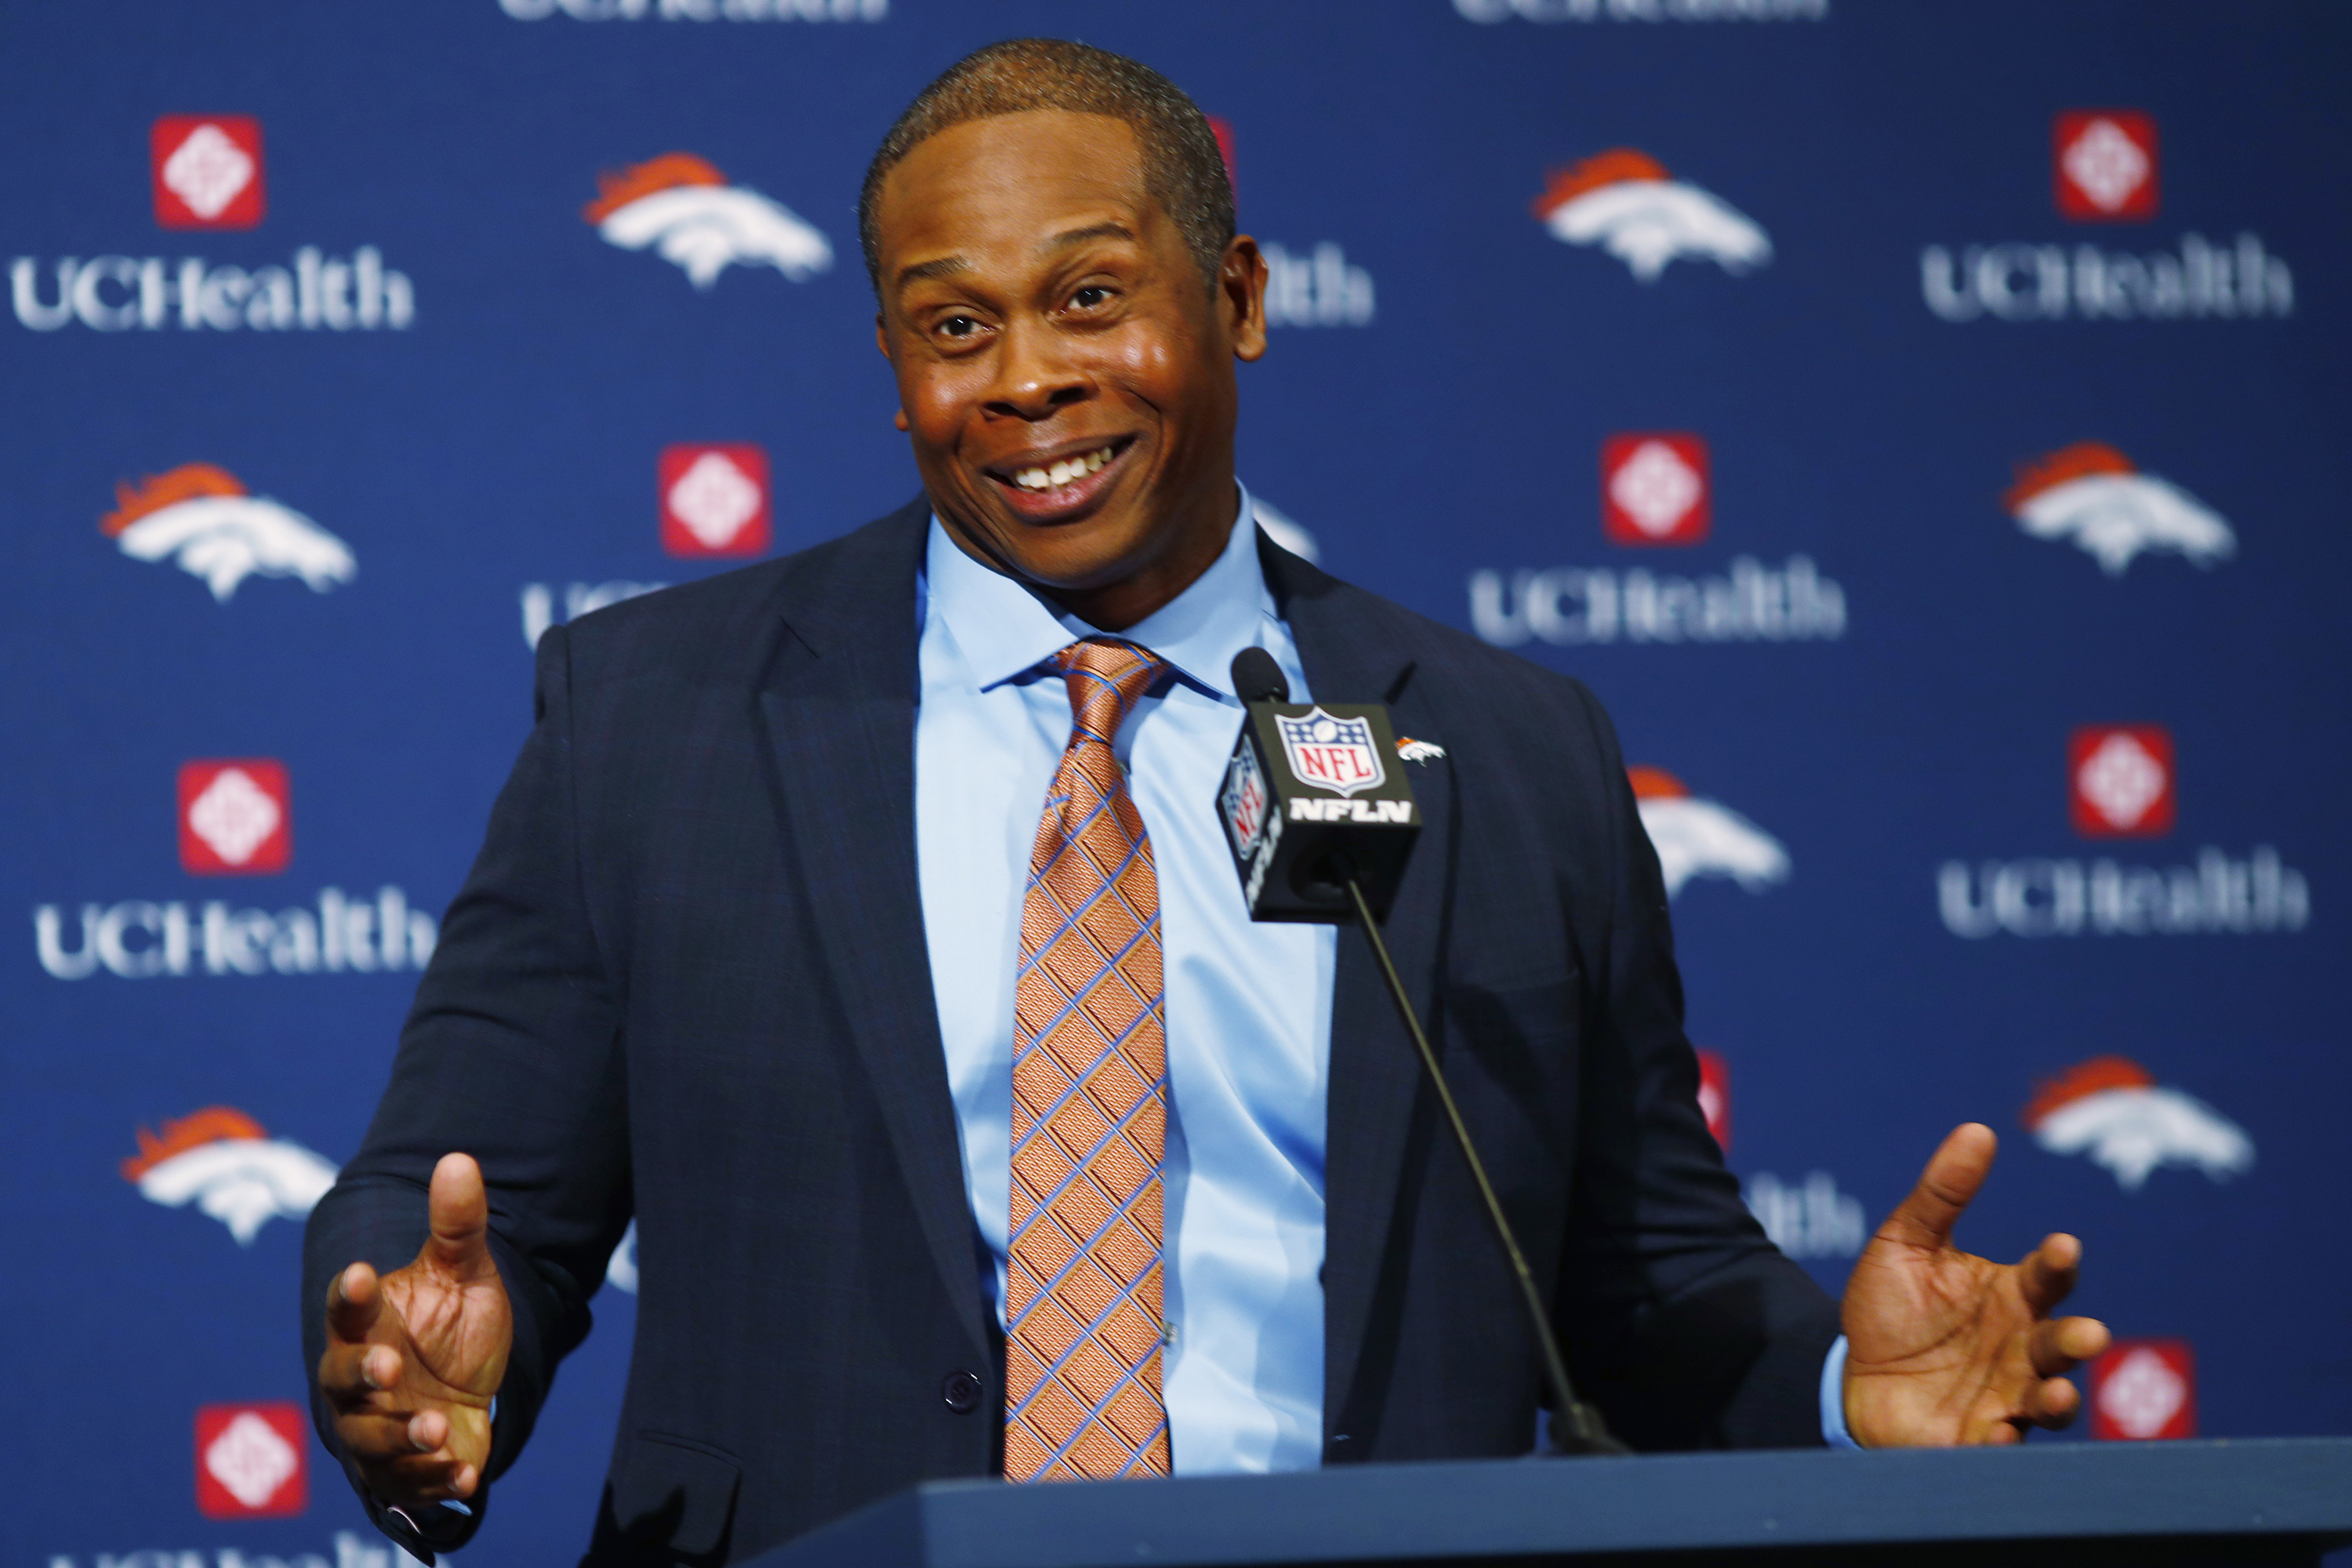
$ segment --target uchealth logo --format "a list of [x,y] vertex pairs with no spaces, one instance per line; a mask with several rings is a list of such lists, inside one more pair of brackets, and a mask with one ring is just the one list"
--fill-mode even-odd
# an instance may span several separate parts
[[2195,1374],[2192,1350],[2186,1339],[2168,1338],[2117,1340],[2090,1367],[2090,1434],[2095,1439],[2136,1441],[2188,1438],[2196,1435]]
[[1770,1173],[1757,1173],[1744,1183],[1743,1200],[1774,1246],[1785,1255],[1796,1259],[1852,1258],[1858,1256],[1869,1235],[1864,1211],[1859,1199],[1840,1190],[1832,1173],[1816,1170],[1793,1182],[1784,1182]]
[[[346,258],[306,243],[282,262],[244,255],[218,265],[201,256],[72,255],[51,261],[24,254],[8,260],[11,305],[18,323],[31,331],[57,331],[77,323],[96,332],[160,331],[175,325],[184,331],[362,331],[408,330],[416,320],[415,289],[406,274],[388,266],[376,245],[357,245]],[[260,124],[251,117],[166,115],[154,122],[151,133],[151,184],[155,221],[165,230],[209,234],[235,249],[237,232],[256,229],[266,214],[266,178]]]
[[2157,124],[2153,117],[2140,110],[2076,110],[2061,111],[2053,121],[2053,194],[2061,216],[2078,221],[2145,221],[2157,216],[2159,191]]
[[270,1218],[302,1219],[334,1184],[338,1167],[313,1152],[289,1140],[270,1138],[257,1120],[232,1107],[213,1106],[163,1124],[160,1133],[139,1129],[137,1154],[121,1162],[121,1173],[148,1201],[168,1207],[192,1206],[225,1225],[240,1246],[249,1246]]
[[308,1423],[300,1407],[291,1402],[209,1405],[198,1408],[194,1421],[196,1500],[199,1512],[205,1518],[291,1517],[308,1508]]
[[[1934,315],[1946,321],[2255,320],[2292,316],[2295,306],[2292,269],[2249,230],[2218,241],[2195,231],[2183,233],[2169,247],[2138,251],[2110,250],[2084,239],[1927,244],[1918,252],[1922,300]],[[2058,216],[2072,223],[2126,224],[2150,221],[2158,213],[2160,184],[2156,121],[2141,110],[2077,110],[2058,113],[2053,124],[2053,186]]]
[[269,758],[233,761],[194,761],[182,764],[178,775],[180,851],[183,868],[195,875],[275,874],[286,869],[291,854],[290,784],[284,764]]
[[1694,544],[1707,537],[1711,517],[1707,447],[1702,437],[1687,433],[1614,434],[1604,440],[1601,451],[1601,510],[1604,532],[1612,542],[1634,546]]
[[2168,1165],[2198,1169],[2218,1184],[2252,1168],[2254,1145],[2243,1130],[2210,1106],[2179,1089],[2161,1085],[2138,1063],[2112,1054],[2084,1061],[2040,1084],[2021,1118],[2042,1149],[2062,1155],[2083,1155],[2113,1173],[2125,1192],[2138,1192],[2157,1168]]
[[730,184],[716,167],[697,154],[676,152],[598,176],[599,196],[583,209],[583,216],[608,243],[631,251],[649,248],[683,269],[698,289],[709,290],[728,266],[772,267],[795,283],[830,268],[834,254],[825,236],[782,204],[749,187]]
[[298,577],[315,592],[324,593],[356,577],[356,561],[349,546],[300,511],[269,497],[253,495],[237,477],[214,464],[196,462],[117,486],[116,508],[100,518],[99,527],[129,558],[150,563],[172,562],[206,584],[218,603],[227,603],[248,576]]
[[305,245],[295,251],[290,265],[211,265],[204,258],[65,257],[53,265],[55,300],[43,299],[42,264],[37,258],[16,257],[9,264],[12,305],[19,323],[29,330],[51,332],[76,322],[98,331],[161,331],[175,322],[183,331],[406,331],[415,321],[415,291],[406,274],[385,266],[379,248],[359,246],[347,260]]
[[[2031,858],[2011,860],[1946,860],[1937,870],[1937,910],[1947,929],[1957,936],[1979,940],[2004,933],[2024,938],[2296,932],[2309,923],[2310,895],[2307,879],[2269,846],[2257,846],[2243,859],[2209,845],[2196,851],[2193,864],[2136,867],[2113,858]],[[2177,753],[2169,732],[2158,725],[2079,726],[2069,736],[2066,753],[2067,815],[2078,834],[2093,838],[2157,837],[2178,826]]]
[[1721,1054],[1700,1047],[1696,1053],[1699,1072],[1697,1100],[1708,1130],[1721,1150],[1728,1152],[1731,1131],[1730,1077],[1727,1063]]
[[207,116],[166,115],[154,121],[150,137],[155,217],[161,226],[171,229],[248,229],[259,225],[266,210],[261,125],[256,118],[236,115]]
[[753,444],[674,444],[663,449],[659,460],[662,545],[669,554],[683,557],[751,556],[765,551],[772,542],[769,461],[763,449]]
[[33,911],[37,958],[45,973],[60,981],[82,981],[102,973],[128,980],[167,977],[378,973],[424,969],[437,942],[437,922],[427,910],[412,907],[401,887],[386,885],[372,899],[352,897],[334,886],[320,889],[313,904],[272,911],[211,900],[194,906],[181,900],[129,900],[110,904],[37,905]]
[[1328,240],[1318,243],[1304,254],[1295,253],[1270,240],[1260,247],[1269,270],[1263,305],[1268,327],[1364,327],[1372,324],[1376,312],[1374,284],[1369,270],[1348,260],[1342,245]]
[[2028,535],[2043,541],[2073,542],[2094,558],[2109,576],[2120,576],[2140,553],[2175,553],[2203,568],[2234,555],[2237,539],[2227,521],[2208,506],[2169,481],[2141,471],[2122,451],[2100,442],[2084,440],[2020,465],[2013,486],[2003,498],[2004,505]]
[[2002,934],[2029,939],[2055,937],[2292,933],[2303,931],[2310,919],[2310,896],[2306,876],[2284,863],[2276,847],[2259,845],[2242,858],[2210,845],[2197,851],[2193,862],[2165,867],[2126,864],[2105,857],[2086,863],[2075,858],[2037,858],[1979,862],[1947,860],[1937,870],[1937,909],[1946,929],[1958,937],[1981,940]]
[[1659,768],[1637,765],[1628,770],[1642,824],[1656,852],[1668,895],[1673,898],[1695,877],[1729,878],[1749,893],[1759,893],[1790,876],[1790,858],[1779,841],[1745,816],[1720,803],[1694,795],[1679,779]]
[[1567,567],[1505,573],[1489,568],[1472,572],[1468,583],[1472,627],[1482,639],[1497,647],[1517,647],[1533,639],[1555,645],[1726,643],[1832,641],[1843,638],[1848,619],[1843,585],[1822,574],[1809,556],[1796,553],[1777,566],[1746,554],[1734,558],[1725,573],[1686,576],[1647,570]]
[[2158,725],[2079,726],[2068,740],[2069,814],[2077,831],[2089,837],[2158,837],[2169,832],[2176,822],[2175,753],[2169,732]]
[[1533,203],[1534,213],[1557,238],[1573,246],[1597,246],[1626,264],[1639,281],[1654,282],[1673,260],[1712,261],[1727,272],[1738,275],[1769,261],[1773,249],[1763,229],[1727,202],[1695,184],[1675,179],[1655,158],[1634,149],[1620,148],[1604,152],[1550,175],[1546,191]]

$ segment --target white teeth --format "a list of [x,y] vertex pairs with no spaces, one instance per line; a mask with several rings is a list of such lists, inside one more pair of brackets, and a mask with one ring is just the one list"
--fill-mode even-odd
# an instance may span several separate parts
[[1093,452],[1056,461],[1048,467],[1032,467],[1016,471],[1013,477],[1015,483],[1025,489],[1041,491],[1059,487],[1100,468],[1115,456],[1113,447],[1108,446]]

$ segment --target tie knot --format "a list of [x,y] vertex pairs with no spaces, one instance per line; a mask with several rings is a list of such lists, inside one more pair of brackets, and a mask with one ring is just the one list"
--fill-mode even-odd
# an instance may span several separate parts
[[1135,704],[1168,666],[1165,661],[1132,643],[1102,638],[1088,638],[1067,646],[1054,656],[1051,662],[1065,673],[1076,730],[1109,745]]

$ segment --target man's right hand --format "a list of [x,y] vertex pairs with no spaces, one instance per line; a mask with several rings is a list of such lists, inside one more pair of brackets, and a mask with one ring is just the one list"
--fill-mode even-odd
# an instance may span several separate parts
[[506,1372],[512,1339],[510,1305],[488,1244],[488,1201],[480,1169],[471,1156],[451,1152],[436,1164],[428,1191],[430,1235],[414,1262],[381,1279],[367,1263],[353,1262],[331,1282],[325,1306],[326,1342],[318,1374],[342,1446],[378,1500],[404,1508],[475,1495],[490,1451],[490,1406]]

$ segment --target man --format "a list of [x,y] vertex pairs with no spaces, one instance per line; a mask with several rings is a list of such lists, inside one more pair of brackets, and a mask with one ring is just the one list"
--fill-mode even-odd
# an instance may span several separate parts
[[1583,1389],[1636,1447],[2011,1442],[2074,1411],[2067,1371],[2106,1342],[2099,1324],[2048,1316],[2071,1286],[2079,1247],[2055,1236],[2013,1268],[1957,1252],[1948,1236],[1993,1156],[1986,1129],[1957,1130],[1861,1259],[1841,1313],[1751,1223],[1697,1112],[1662,888],[1607,721],[1583,689],[1334,581],[1259,535],[1233,470],[1237,362],[1263,353],[1265,274],[1199,110],[1155,72],[1084,46],[1029,39],[981,50],[926,89],[887,138],[866,183],[860,226],[924,497],[894,516],[802,554],[622,605],[549,633],[540,647],[538,720],[426,976],[367,1142],[310,1221],[305,1316],[320,1428],[385,1527],[412,1546],[461,1543],[526,1437],[624,1226],[637,1220],[642,1290],[632,1376],[591,1561],[739,1559],[923,1478],[1117,1476],[1519,1453],[1530,1446],[1542,1373],[1508,1274],[1358,931],[1249,924],[1210,804],[1240,716],[1226,668],[1240,647],[1265,646],[1301,695],[1377,700],[1443,754],[1409,764],[1428,823],[1387,931],[1528,1249]]

